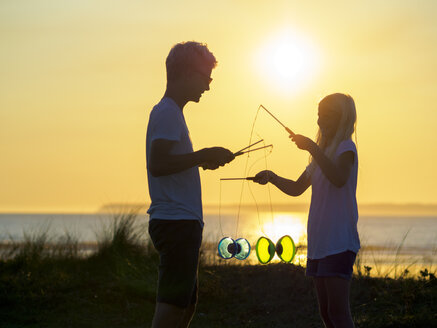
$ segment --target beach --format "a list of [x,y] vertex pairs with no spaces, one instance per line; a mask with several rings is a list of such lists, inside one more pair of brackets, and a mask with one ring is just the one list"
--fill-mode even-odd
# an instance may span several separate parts
[[[93,251],[84,256],[73,240],[53,248],[44,237],[29,239],[15,245],[14,253],[7,259],[0,260],[0,320],[3,327],[142,327],[150,325],[155,305],[158,257],[150,243],[144,241],[135,226],[136,217],[121,216],[101,235]],[[201,251],[199,274],[199,303],[191,327],[216,328],[240,326],[249,328],[320,327],[321,323],[317,310],[317,303],[311,279],[305,276],[305,268],[300,265],[273,262],[267,265],[250,265],[248,261],[224,260],[213,262]],[[432,327],[437,321],[436,312],[437,280],[429,268],[422,268],[418,274],[399,275],[395,278],[387,277],[373,277],[364,269],[354,275],[351,282],[351,309],[356,328],[411,327]]]

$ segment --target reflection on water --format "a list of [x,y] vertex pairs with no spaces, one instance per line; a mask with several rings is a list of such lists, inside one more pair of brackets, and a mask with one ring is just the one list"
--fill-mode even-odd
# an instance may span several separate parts
[[[373,216],[360,218],[358,225],[362,248],[358,254],[354,272],[366,274],[366,270],[372,276],[380,276],[399,277],[407,270],[410,275],[417,276],[422,269],[426,268],[430,271],[436,271],[437,255],[437,217],[381,217]],[[301,212],[290,213],[284,212],[273,214],[264,212],[262,213],[243,213],[238,219],[230,213],[223,215],[220,219],[216,216],[211,216],[206,219],[204,240],[212,244],[220,239],[213,237],[222,234],[237,238],[242,237],[248,239],[252,246],[252,252],[244,262],[248,264],[259,264],[254,248],[259,237],[264,236],[276,243],[279,238],[287,234],[292,237],[297,247],[297,252],[292,264],[306,266],[306,250],[307,237],[306,233],[307,213]],[[276,254],[270,263],[281,262]],[[212,263],[224,263],[213,256]],[[235,260],[229,260],[236,264],[245,264]],[[211,256],[215,250],[211,249]]]
[[[354,266],[354,274],[369,275],[373,277],[385,277],[398,278],[404,276],[416,277],[420,275],[420,272],[426,268],[430,273],[435,273],[437,269],[436,264],[437,256],[436,252],[425,256],[418,254],[414,255],[402,254],[397,254],[394,249],[387,250],[381,253],[375,253],[364,248],[358,252],[357,260]],[[280,263],[281,261],[277,255],[267,264],[260,264],[255,253],[254,245],[252,245],[252,250],[250,254],[243,262],[236,259],[224,260],[217,255],[216,245],[212,244],[204,244],[203,249],[203,259],[206,264],[241,265],[268,265],[271,263]],[[307,256],[305,247],[298,247],[296,255],[291,263],[295,265],[306,267]]]
[[269,222],[263,223],[262,230],[267,237],[271,239],[274,243],[282,237],[282,236],[287,235],[291,236],[296,245],[301,244],[306,244],[306,219],[299,215],[294,213],[279,213],[274,215],[274,219]]
[[273,214],[264,212],[259,213],[240,213],[240,216],[229,214],[222,214],[220,218],[215,215],[206,216],[205,220],[204,235],[204,241],[209,242],[217,241],[224,237],[230,237],[234,239],[241,238],[246,238],[254,245],[259,237],[263,236],[268,238],[275,243],[284,235],[290,235],[296,244],[306,245],[306,225],[307,219],[305,213],[277,213]]

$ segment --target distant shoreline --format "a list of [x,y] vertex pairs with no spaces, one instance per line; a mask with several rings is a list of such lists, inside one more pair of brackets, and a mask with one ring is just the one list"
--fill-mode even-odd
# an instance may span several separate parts
[[[437,215],[437,204],[413,203],[398,204],[394,203],[359,203],[359,215]],[[21,210],[0,211],[0,215],[12,214],[21,214],[25,215],[36,214],[47,214],[51,215],[62,214],[111,214],[137,212],[140,214],[146,214],[149,204],[133,203],[107,203],[95,210],[58,210]],[[309,203],[289,203],[271,203],[274,212],[308,212],[309,208]],[[270,203],[260,203],[258,204],[241,204],[240,209],[244,211],[258,211],[263,212],[270,211]],[[210,203],[203,206],[205,214],[217,213],[219,210],[219,205]],[[236,203],[233,204],[221,204],[220,211],[224,213],[234,210],[240,206]]]
[[[359,211],[360,215],[371,215],[404,214],[437,215],[437,204],[430,204],[410,203],[404,204],[382,203],[370,203],[366,204],[359,204]],[[136,204],[126,204],[115,203],[103,205],[98,211],[100,213],[113,213],[119,211],[128,211],[137,210],[142,213],[147,211],[148,205]],[[280,203],[273,203],[272,206],[274,212],[307,212],[309,209],[309,203],[292,203],[288,204]],[[261,211],[270,211],[270,204],[266,203],[261,203],[257,204],[241,204],[241,210],[257,210],[257,208]],[[219,208],[218,204],[204,204],[204,213],[218,212]],[[240,206],[236,203],[234,204],[223,204],[220,206],[220,210],[225,212],[229,210],[234,210]]]

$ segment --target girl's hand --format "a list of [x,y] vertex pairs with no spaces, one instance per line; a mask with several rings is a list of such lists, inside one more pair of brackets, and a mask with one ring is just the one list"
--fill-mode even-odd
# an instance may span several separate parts
[[253,181],[262,185],[264,185],[272,181],[273,178],[276,177],[276,174],[269,170],[265,170],[260,172],[255,176]]
[[317,146],[316,143],[311,140],[311,139],[304,136],[303,135],[295,134],[294,136],[290,135],[289,137],[296,145],[299,149],[306,150],[310,152],[311,153],[314,148],[314,146]]

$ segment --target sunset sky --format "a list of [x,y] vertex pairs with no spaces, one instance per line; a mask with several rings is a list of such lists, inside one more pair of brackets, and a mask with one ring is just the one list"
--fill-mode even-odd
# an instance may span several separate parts
[[[165,88],[165,57],[176,42],[193,40],[206,43],[218,60],[210,90],[202,96],[200,103],[188,103],[184,111],[195,150],[212,146],[222,146],[236,151],[248,144],[252,124],[261,103],[295,132],[314,138],[317,130],[317,104],[326,95],[336,92],[349,93],[356,101],[358,118],[357,135],[360,168],[357,195],[359,203],[436,203],[437,197],[437,89],[437,1],[384,1],[261,1],[255,0],[193,1],[32,1],[2,0],[0,4],[0,212],[63,211],[93,211],[107,203],[149,203],[145,165],[145,132],[150,111],[163,95]],[[249,167],[259,159],[248,174],[255,174],[267,164],[269,169],[288,178],[297,179],[308,163],[308,153],[297,149],[289,140],[286,132],[272,119],[260,112],[255,127],[254,139],[261,137],[274,145],[272,153],[264,160],[262,151],[249,158]],[[219,201],[220,177],[241,177],[245,171],[246,158],[239,158],[218,171],[201,171],[204,204],[215,204]],[[240,197],[241,183],[233,184],[222,184],[222,201],[231,203]],[[310,190],[299,198],[290,198],[273,189],[270,196],[275,203],[300,203],[310,201]],[[267,201],[268,193],[265,187],[252,185],[258,201]]]

